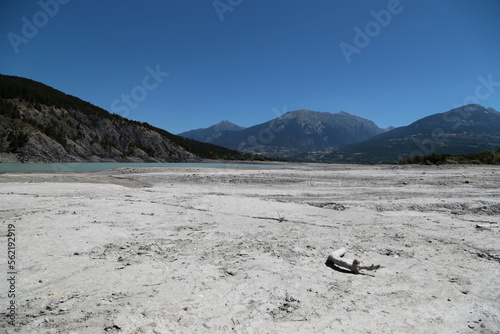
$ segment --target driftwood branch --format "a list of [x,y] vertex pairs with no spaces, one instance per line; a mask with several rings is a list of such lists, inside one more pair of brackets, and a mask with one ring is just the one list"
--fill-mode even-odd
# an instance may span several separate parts
[[346,268],[355,273],[359,273],[360,270],[375,270],[380,268],[380,265],[376,265],[366,266],[361,265],[359,261],[355,259],[356,260],[344,259],[343,257],[347,251],[344,247],[333,252],[328,256],[328,260],[334,263],[335,265]]
[[491,230],[493,228],[498,228],[499,226],[494,224],[497,224],[495,223],[489,223],[487,224],[476,224],[475,228],[476,227],[478,229],[487,229]]

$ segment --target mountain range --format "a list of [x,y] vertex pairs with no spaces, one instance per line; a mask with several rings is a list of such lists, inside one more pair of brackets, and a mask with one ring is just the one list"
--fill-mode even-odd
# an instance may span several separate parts
[[[479,152],[486,150],[494,150],[500,146],[500,113],[492,108],[486,108],[477,104],[470,104],[453,109],[443,113],[434,114],[416,121],[407,126],[399,127],[385,133],[375,136],[364,142],[343,147],[321,157],[326,160],[350,162],[350,161],[363,162],[389,162],[416,155],[425,155],[433,152],[440,153],[447,153],[456,155]],[[320,157],[310,157],[316,159]]]
[[[456,154],[463,154],[485,150],[493,150],[500,146],[500,113],[492,108],[488,108],[475,104],[471,104],[423,118],[407,126],[385,129],[378,128],[372,121],[343,112],[335,113],[300,110],[289,112],[268,122],[237,130],[233,124],[230,132],[222,127],[211,127],[209,142],[224,147],[249,153],[285,157],[289,159],[309,161],[362,162],[390,163],[405,157],[416,155],[424,155],[432,152]],[[178,134],[185,137],[195,136],[208,129],[200,129]]]
[[236,130],[235,125],[231,125],[232,130],[227,130],[223,127],[213,127],[185,132],[178,135],[203,140],[202,134],[206,133],[210,129],[210,139],[205,141],[228,148],[244,152],[273,156],[292,158],[296,155],[306,152],[312,152],[335,148],[354,143],[361,142],[385,131],[376,126],[372,121],[343,112],[332,114],[328,112],[320,112],[302,109],[286,113],[270,121],[247,128]]
[[12,76],[0,75],[0,162],[73,162],[88,161],[153,162],[198,161],[205,159],[248,160],[267,160],[274,157],[305,161],[356,162],[390,163],[406,157],[431,153],[464,154],[500,148],[500,112],[474,103],[420,119],[407,126],[385,129],[378,128],[374,122],[342,111],[337,113],[321,112],[302,109],[285,113],[267,122],[244,128],[227,121],[223,121],[209,128],[193,130],[176,135],[147,123],[129,120],[33,80]]

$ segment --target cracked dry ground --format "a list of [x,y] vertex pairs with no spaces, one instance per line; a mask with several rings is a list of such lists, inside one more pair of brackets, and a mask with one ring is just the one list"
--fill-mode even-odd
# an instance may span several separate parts
[[[0,322],[0,330],[24,333],[308,333],[498,333],[500,329],[500,245],[499,238],[500,188],[500,167],[472,167],[319,166],[286,168],[203,168],[125,169],[93,174],[60,174],[0,175],[0,196],[5,205],[0,212],[3,224],[14,223],[18,231],[19,276],[17,325],[14,329]],[[342,247],[347,249],[346,258],[356,258],[365,264],[380,264],[382,269],[357,276],[325,262],[329,252]]]

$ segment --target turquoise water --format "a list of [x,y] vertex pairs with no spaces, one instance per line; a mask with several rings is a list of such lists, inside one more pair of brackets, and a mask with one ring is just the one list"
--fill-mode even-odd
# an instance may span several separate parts
[[115,168],[134,167],[246,167],[289,167],[294,165],[274,164],[263,164],[241,163],[32,163],[0,163],[0,173],[13,172],[20,172],[24,173],[37,172],[96,172]]

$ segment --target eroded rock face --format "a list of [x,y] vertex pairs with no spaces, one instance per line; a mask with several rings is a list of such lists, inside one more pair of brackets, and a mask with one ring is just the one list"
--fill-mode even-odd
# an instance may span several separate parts
[[[163,162],[194,161],[201,160],[196,155],[173,143],[163,135],[138,122],[134,123],[120,118],[112,119],[89,115],[76,110],[70,110],[37,104],[33,106],[26,102],[15,99],[8,100],[17,106],[21,116],[21,121],[6,120],[0,124],[0,132],[4,134],[13,133],[12,137],[22,132],[27,135],[27,140],[12,153],[0,155],[0,162],[38,162],[43,163],[66,162],[81,162],[86,161],[93,162],[106,161],[129,162]],[[12,147],[12,141],[5,135],[0,140],[4,148]]]

